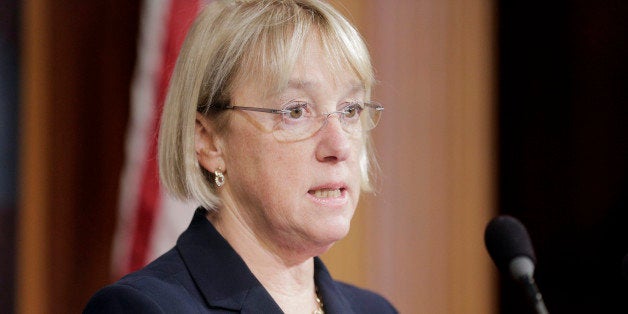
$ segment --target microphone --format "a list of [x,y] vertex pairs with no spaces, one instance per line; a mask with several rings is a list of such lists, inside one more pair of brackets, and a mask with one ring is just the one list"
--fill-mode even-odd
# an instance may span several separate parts
[[516,281],[522,284],[529,300],[532,304],[537,313],[542,314],[548,313],[541,294],[534,280],[534,274],[536,259],[531,241],[528,232],[521,222],[515,218],[510,216],[498,216],[490,221],[485,230],[485,245],[492,259],[500,271],[509,273]]

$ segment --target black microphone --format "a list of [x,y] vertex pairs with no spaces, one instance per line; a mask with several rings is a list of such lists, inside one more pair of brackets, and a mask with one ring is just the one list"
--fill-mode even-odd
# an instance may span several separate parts
[[488,251],[494,262],[500,271],[509,273],[514,279],[523,285],[529,300],[532,304],[537,313],[542,314],[548,313],[541,294],[533,278],[536,260],[533,248],[528,232],[521,222],[515,218],[510,216],[498,216],[490,221],[485,230],[485,243]]

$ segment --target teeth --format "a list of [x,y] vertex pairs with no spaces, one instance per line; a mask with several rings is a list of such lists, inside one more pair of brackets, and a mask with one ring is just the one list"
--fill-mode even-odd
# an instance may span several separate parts
[[341,192],[340,189],[320,189],[322,190],[318,190],[314,191],[314,196],[318,198],[332,198],[339,197],[341,196]]

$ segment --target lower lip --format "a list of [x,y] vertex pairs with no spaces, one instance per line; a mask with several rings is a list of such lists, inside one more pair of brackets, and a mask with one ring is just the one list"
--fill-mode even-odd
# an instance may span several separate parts
[[341,189],[341,195],[337,197],[325,198],[319,198],[312,194],[308,192],[307,194],[310,199],[314,202],[320,205],[328,207],[340,207],[346,205],[348,202],[348,197],[347,190],[345,189]]

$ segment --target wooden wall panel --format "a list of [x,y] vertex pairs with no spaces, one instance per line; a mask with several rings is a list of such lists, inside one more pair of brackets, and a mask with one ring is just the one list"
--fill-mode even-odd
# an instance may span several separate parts
[[47,243],[50,206],[50,153],[51,149],[47,134],[50,129],[49,115],[51,111],[50,103],[51,97],[51,80],[52,74],[49,67],[51,60],[49,53],[51,42],[49,1],[43,0],[24,1],[23,10],[23,18],[21,88],[20,97],[22,101],[20,125],[20,153],[18,213],[20,224],[18,228],[16,292],[16,313],[45,313],[49,304],[48,294],[49,276],[46,268],[50,253]]
[[137,27],[139,12],[139,1],[113,0],[95,2],[72,0],[59,2],[50,0],[29,0],[24,3],[23,34],[21,127],[19,229],[18,242],[17,313],[79,313],[93,292],[110,281],[109,264],[113,226],[116,213],[119,177],[128,110],[130,79],[134,66]]
[[451,170],[448,166],[449,148],[447,142],[451,135],[449,130],[446,101],[447,83],[446,63],[447,13],[444,6],[432,1],[403,1],[397,2],[373,1],[371,11],[375,13],[376,27],[370,29],[367,38],[371,40],[372,52],[381,83],[375,98],[385,104],[388,108],[375,135],[381,158],[382,174],[382,193],[377,197],[376,208],[379,215],[371,221],[370,228],[377,230],[369,239],[374,245],[372,263],[369,267],[379,270],[370,279],[381,292],[389,296],[402,312],[447,313],[449,272],[448,244],[450,235],[448,231],[449,203],[448,187]]
[[491,1],[479,0],[455,1],[450,7],[448,54],[448,85],[450,89],[447,100],[451,121],[450,126],[452,135],[448,142],[452,149],[450,163],[453,175],[450,179],[451,197],[449,231],[451,235],[450,248],[450,270],[449,293],[451,297],[449,313],[485,313],[496,312],[497,298],[496,276],[495,269],[486,253],[483,241],[484,228],[487,223],[496,213],[496,184],[497,176],[496,137],[495,72],[495,56],[494,5]]

